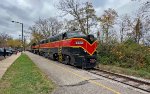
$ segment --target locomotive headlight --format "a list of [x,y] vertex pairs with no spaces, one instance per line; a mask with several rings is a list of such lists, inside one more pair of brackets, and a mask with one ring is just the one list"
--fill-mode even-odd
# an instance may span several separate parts
[[83,41],[76,41],[75,44],[80,45],[84,44],[83,43]]

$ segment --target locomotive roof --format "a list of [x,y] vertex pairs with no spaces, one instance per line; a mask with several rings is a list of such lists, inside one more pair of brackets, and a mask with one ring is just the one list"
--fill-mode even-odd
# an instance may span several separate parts
[[[62,35],[63,33],[60,33],[53,36],[51,36],[46,39],[49,39],[49,38],[54,38],[60,35]],[[65,33],[65,32],[64,32]]]
[[47,39],[43,39],[41,40],[39,41],[41,42],[45,40]]
[[[44,41],[48,39],[51,39],[52,37],[52,39],[62,35],[65,33],[71,33],[80,32],[82,32],[77,30],[75,31],[64,32],[54,35],[55,36],[50,36],[46,39],[42,39],[40,42]],[[82,37],[84,35],[83,33]]]

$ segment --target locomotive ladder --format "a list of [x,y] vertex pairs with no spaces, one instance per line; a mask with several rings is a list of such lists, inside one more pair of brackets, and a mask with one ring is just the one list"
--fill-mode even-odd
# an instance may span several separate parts
[[59,47],[58,50],[58,61],[61,62],[62,62],[62,47]]

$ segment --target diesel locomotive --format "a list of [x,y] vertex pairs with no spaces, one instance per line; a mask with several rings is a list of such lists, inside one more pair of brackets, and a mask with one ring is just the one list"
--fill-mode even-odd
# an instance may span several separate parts
[[85,68],[92,68],[96,66],[97,57],[97,53],[96,51],[98,44],[97,40],[96,39],[93,35],[86,35],[79,31],[73,31],[71,32],[66,32],[52,36],[46,39],[41,40],[39,43],[33,43],[31,47],[31,51],[34,53],[38,54],[51,59],[56,60],[65,64],[71,64],[71,65],[80,67]]

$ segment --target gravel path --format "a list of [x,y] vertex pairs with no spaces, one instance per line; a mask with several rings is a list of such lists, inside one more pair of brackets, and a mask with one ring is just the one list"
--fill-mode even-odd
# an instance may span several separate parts
[[53,93],[54,94],[147,94],[139,90],[137,90],[131,87],[113,81],[90,73],[84,70],[77,68],[74,67],[69,65],[65,65],[60,63],[49,60],[37,55],[35,55],[29,52],[26,52],[26,53],[40,69],[44,72],[45,72],[48,77],[54,81],[57,85],[57,87]]

